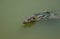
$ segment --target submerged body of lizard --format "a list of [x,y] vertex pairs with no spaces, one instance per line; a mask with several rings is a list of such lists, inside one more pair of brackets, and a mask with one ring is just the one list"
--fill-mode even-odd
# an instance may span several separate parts
[[35,14],[30,17],[28,17],[25,21],[24,19],[23,24],[27,24],[39,21],[43,19],[45,19],[56,18],[56,16],[54,15],[55,14],[47,11],[46,12],[38,13]]

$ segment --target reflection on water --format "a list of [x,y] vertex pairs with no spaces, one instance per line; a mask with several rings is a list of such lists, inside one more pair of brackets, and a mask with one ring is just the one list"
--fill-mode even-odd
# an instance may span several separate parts
[[[60,38],[59,35],[60,35],[60,19],[58,20],[57,19],[55,20],[55,19],[52,19],[52,20],[44,20],[44,21],[40,21],[34,24],[28,24],[28,25],[25,25],[23,27],[20,28],[19,32],[18,32],[18,39],[19,37],[21,38],[24,39],[24,38],[29,39],[33,38],[33,39],[37,39],[38,38],[38,39],[57,39],[57,38]],[[24,38],[22,38],[23,36]],[[20,37],[21,36],[21,37]]]
[[25,28],[33,26],[35,23],[29,23],[31,24],[26,24],[21,27],[24,27]]

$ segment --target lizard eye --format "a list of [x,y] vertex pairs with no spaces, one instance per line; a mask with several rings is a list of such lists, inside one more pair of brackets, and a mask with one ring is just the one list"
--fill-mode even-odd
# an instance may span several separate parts
[[35,19],[34,16],[33,19]]

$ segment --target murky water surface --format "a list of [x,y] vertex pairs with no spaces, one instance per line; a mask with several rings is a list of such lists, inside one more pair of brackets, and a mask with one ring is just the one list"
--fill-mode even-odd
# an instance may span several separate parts
[[55,11],[54,10],[60,11],[60,0],[0,0],[1,5],[0,6],[1,11],[0,9],[1,13],[0,11],[0,18],[1,16],[0,21],[0,39],[60,39],[60,20],[47,20],[39,21],[39,22],[28,25],[23,25],[22,22],[26,17],[30,16],[35,13],[41,12],[44,11],[49,10],[53,11],[51,10]]

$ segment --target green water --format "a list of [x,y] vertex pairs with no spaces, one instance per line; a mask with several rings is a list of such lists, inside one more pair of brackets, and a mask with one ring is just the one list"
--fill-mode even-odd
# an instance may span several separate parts
[[35,13],[44,11],[49,10],[55,10],[60,11],[60,0],[0,0],[0,10],[1,8],[0,13],[0,39],[60,39],[60,20],[48,20],[40,22],[34,23],[36,24],[28,25],[24,25],[23,27],[22,22],[26,17],[30,16]]

